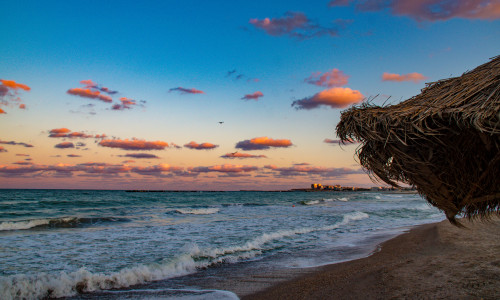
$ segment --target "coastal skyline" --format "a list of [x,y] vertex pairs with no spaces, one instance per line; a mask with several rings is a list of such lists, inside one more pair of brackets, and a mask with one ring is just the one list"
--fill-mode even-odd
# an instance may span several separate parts
[[18,1],[4,3],[5,16],[0,23],[9,31],[2,36],[0,75],[0,188],[51,188],[233,190],[248,189],[274,190],[309,187],[313,182],[370,187],[375,185],[354,160],[356,144],[339,146],[335,131],[342,110],[368,99],[377,105],[398,103],[418,94],[427,82],[458,76],[500,54],[500,2],[476,0],[458,4],[440,0],[412,1],[355,1],[337,0],[308,3],[301,1],[240,1],[233,3],[224,1],[142,2],[86,2],[82,4],[57,2]]

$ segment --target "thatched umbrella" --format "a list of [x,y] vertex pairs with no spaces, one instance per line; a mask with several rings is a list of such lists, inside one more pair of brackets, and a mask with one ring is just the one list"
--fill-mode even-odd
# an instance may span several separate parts
[[428,84],[418,95],[398,104],[382,107],[367,103],[343,111],[337,129],[337,135],[346,143],[356,139],[362,143],[356,152],[360,163],[374,179],[378,179],[395,186],[400,182],[415,186],[420,194],[424,196],[428,202],[445,212],[447,218],[454,224],[458,224],[454,217],[458,214],[471,218],[476,217],[487,218],[492,212],[500,215],[500,56],[496,56],[488,62],[458,77],[442,80]]

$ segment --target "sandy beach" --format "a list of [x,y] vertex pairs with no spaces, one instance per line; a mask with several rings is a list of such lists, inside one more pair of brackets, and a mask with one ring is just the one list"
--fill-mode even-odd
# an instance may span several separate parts
[[500,218],[495,218],[488,222],[474,222],[462,221],[466,228],[456,228],[447,221],[419,226],[382,244],[379,251],[368,257],[352,261],[325,266],[291,280],[277,284],[262,291],[247,295],[240,295],[242,299],[446,299],[500,299]]

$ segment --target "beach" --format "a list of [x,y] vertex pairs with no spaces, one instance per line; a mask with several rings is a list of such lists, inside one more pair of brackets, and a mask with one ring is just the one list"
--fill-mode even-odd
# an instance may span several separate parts
[[445,221],[417,226],[410,231],[385,242],[380,247],[379,251],[368,257],[347,262],[324,266],[291,280],[277,284],[265,290],[247,295],[240,295],[244,300],[255,299],[500,299],[500,218],[494,218],[489,222],[476,221],[472,223],[465,220],[461,221],[467,228],[458,228]]

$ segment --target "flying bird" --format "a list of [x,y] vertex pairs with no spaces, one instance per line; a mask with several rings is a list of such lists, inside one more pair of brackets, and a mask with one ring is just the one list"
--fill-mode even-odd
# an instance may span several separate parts
[[222,121],[217,122],[220,124],[221,124],[225,123]]

